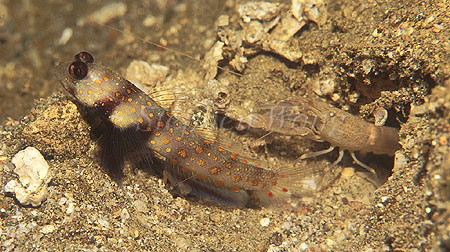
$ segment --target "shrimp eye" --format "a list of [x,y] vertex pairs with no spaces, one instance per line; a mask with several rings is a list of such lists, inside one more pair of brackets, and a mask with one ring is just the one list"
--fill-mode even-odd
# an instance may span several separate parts
[[80,80],[86,77],[88,72],[88,68],[86,64],[84,62],[80,61],[74,61],[69,67],[69,73],[71,77],[75,79]]
[[94,62],[94,58],[93,57],[90,53],[86,52],[82,52],[78,53],[75,57],[75,60],[78,61],[79,61],[83,62],[87,64],[88,63],[92,63]]

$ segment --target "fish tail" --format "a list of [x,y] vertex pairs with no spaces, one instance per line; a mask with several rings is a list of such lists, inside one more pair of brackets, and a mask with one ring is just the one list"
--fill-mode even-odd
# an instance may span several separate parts
[[272,205],[281,205],[286,204],[293,198],[297,199],[306,196],[312,196],[320,190],[323,189],[329,180],[324,177],[325,169],[311,166],[307,167],[292,166],[288,167],[282,167],[277,173],[277,179],[275,183],[265,190],[259,190],[254,192],[254,195],[263,206]]

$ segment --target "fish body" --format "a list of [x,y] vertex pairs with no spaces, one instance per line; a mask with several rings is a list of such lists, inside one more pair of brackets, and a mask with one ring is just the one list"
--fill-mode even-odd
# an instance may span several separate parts
[[57,71],[64,88],[82,104],[91,110],[114,129],[103,138],[103,160],[105,168],[113,173],[120,174],[128,152],[138,149],[148,150],[157,156],[163,157],[167,163],[164,173],[172,183],[181,184],[190,192],[216,201],[238,205],[246,205],[249,200],[250,196],[254,196],[262,203],[284,200],[292,195],[300,193],[305,190],[315,190],[315,181],[306,179],[307,175],[312,175],[311,170],[287,168],[277,171],[266,169],[251,161],[239,156],[239,154],[228,150],[215,139],[208,139],[182,123],[150,97],[126,79],[101,65],[95,64],[92,56],[88,53],[83,52],[76,55],[73,62],[60,64]]

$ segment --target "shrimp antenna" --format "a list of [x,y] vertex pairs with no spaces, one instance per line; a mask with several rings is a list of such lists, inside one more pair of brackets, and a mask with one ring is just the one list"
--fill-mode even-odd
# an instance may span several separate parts
[[[94,20],[91,21],[101,26],[103,26],[123,34],[131,36],[140,41],[154,46],[158,48],[167,50],[174,53],[181,55],[195,61],[200,62],[200,60],[186,53],[173,49],[169,47],[163,46],[159,44],[152,41],[141,38],[130,32],[127,32],[114,27],[109,25],[100,23]],[[237,76],[242,77],[243,75],[234,71],[225,68],[220,66],[217,66],[218,69],[228,72]]]

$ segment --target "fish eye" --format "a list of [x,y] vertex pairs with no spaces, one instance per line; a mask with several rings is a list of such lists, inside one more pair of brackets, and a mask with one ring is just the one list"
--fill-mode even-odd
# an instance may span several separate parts
[[75,60],[78,61],[79,61],[83,62],[87,64],[88,63],[92,63],[94,62],[94,58],[93,57],[90,53],[86,52],[82,52],[78,53],[75,57]]
[[74,61],[69,67],[69,73],[71,77],[75,79],[80,80],[86,77],[88,72],[88,68],[86,64],[84,62],[80,61]]

